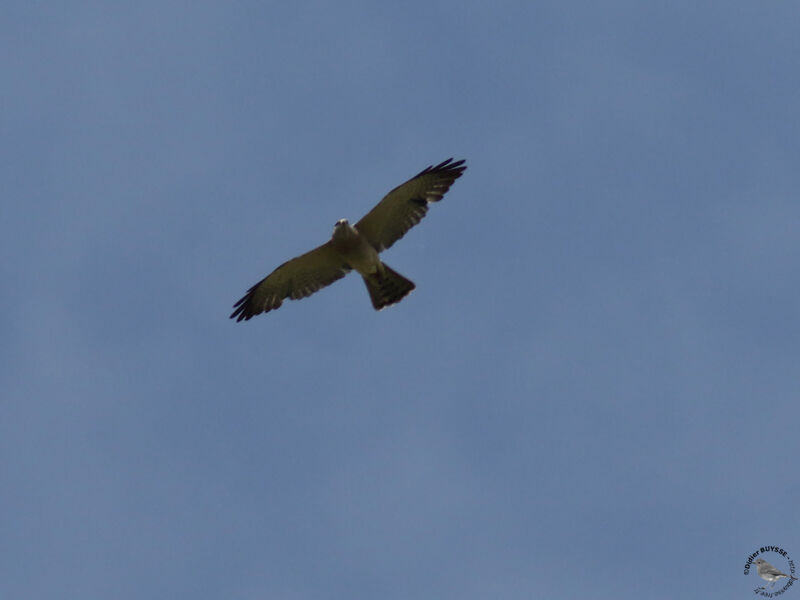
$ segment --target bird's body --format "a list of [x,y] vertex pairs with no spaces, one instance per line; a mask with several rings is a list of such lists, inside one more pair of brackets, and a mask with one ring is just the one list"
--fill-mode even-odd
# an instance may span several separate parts
[[763,579],[773,585],[779,580],[783,578],[789,578],[795,581],[797,578],[782,572],[764,559],[759,558],[754,561],[757,567],[757,574]]
[[455,180],[460,177],[466,168],[463,160],[455,162],[449,159],[437,165],[429,167],[410,180],[391,191],[354,226],[344,218],[336,222],[331,240],[309,252],[283,263],[268,276],[250,288],[245,296],[236,303],[231,317],[240,321],[280,307],[285,298],[298,299],[306,297],[355,270],[362,275],[374,308],[378,310],[400,301],[415,288],[414,284],[381,261],[379,253],[388,248],[426,215],[429,203],[440,200]]
[[373,274],[379,269],[381,262],[378,253],[359,232],[344,219],[340,219],[335,225],[331,241],[333,247],[345,260],[351,267],[364,276]]
[[335,226],[331,241],[333,247],[352,268],[362,275],[373,305],[376,310],[400,301],[414,289],[415,285],[409,280],[395,272],[386,265],[382,263],[376,250],[359,232],[344,219],[340,219]]

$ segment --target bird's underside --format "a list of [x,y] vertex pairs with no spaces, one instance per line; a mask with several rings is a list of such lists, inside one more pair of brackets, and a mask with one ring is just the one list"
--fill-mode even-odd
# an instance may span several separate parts
[[344,218],[337,221],[331,239],[322,245],[281,265],[265,278],[250,288],[244,297],[235,304],[231,318],[241,321],[280,307],[285,298],[294,300],[304,298],[343,277],[352,270],[356,270],[364,280],[374,308],[378,310],[400,301],[415,288],[414,283],[394,271],[380,260],[379,253],[390,247],[426,215],[429,203],[440,201],[452,184],[465,171],[464,160],[453,162],[451,158],[435,166],[430,166],[411,179],[391,191],[355,225],[350,225]]

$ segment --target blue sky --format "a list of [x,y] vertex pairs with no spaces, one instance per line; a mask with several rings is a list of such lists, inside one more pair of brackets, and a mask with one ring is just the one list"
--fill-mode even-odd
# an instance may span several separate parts
[[[800,557],[798,453],[800,320],[798,68],[800,11],[789,2],[294,3],[137,2],[7,3],[0,9],[2,252],[0,451],[0,595],[4,598],[254,598],[317,599],[746,597],[759,582],[741,575],[747,555],[769,543]],[[228,320],[233,302],[278,264],[327,240],[337,218],[358,219],[397,183],[450,156],[467,159],[469,169],[422,223],[383,257],[418,288],[398,306],[376,313],[358,276],[243,324]]]

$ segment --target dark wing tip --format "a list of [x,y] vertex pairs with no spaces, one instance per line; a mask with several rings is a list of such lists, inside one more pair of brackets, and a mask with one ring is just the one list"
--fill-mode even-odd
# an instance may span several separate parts
[[234,310],[229,318],[233,319],[235,318],[237,322],[241,322],[243,320],[248,320],[264,311],[255,310],[253,304],[253,297],[260,282],[251,287],[244,296],[233,305]]
[[249,293],[234,304],[234,309],[235,309],[229,318],[234,319],[235,317],[237,322],[244,320],[248,320],[254,316],[249,309],[249,305],[248,301],[250,297]]
[[453,159],[452,157],[434,166],[429,166],[419,173],[417,177],[423,175],[432,173],[449,175],[454,179],[460,177],[467,168],[465,164],[465,158],[452,163]]

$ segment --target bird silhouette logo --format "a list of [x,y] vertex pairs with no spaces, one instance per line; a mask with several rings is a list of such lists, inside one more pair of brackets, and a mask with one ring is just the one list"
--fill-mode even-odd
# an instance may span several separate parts
[[[787,591],[798,579],[795,575],[795,563],[784,549],[774,546],[765,546],[750,554],[745,565],[744,574],[748,575],[752,569],[765,583],[753,590],[755,594],[769,598],[777,597]],[[768,554],[773,554],[769,557],[772,563],[762,557]],[[783,586],[779,587],[782,581]]]

